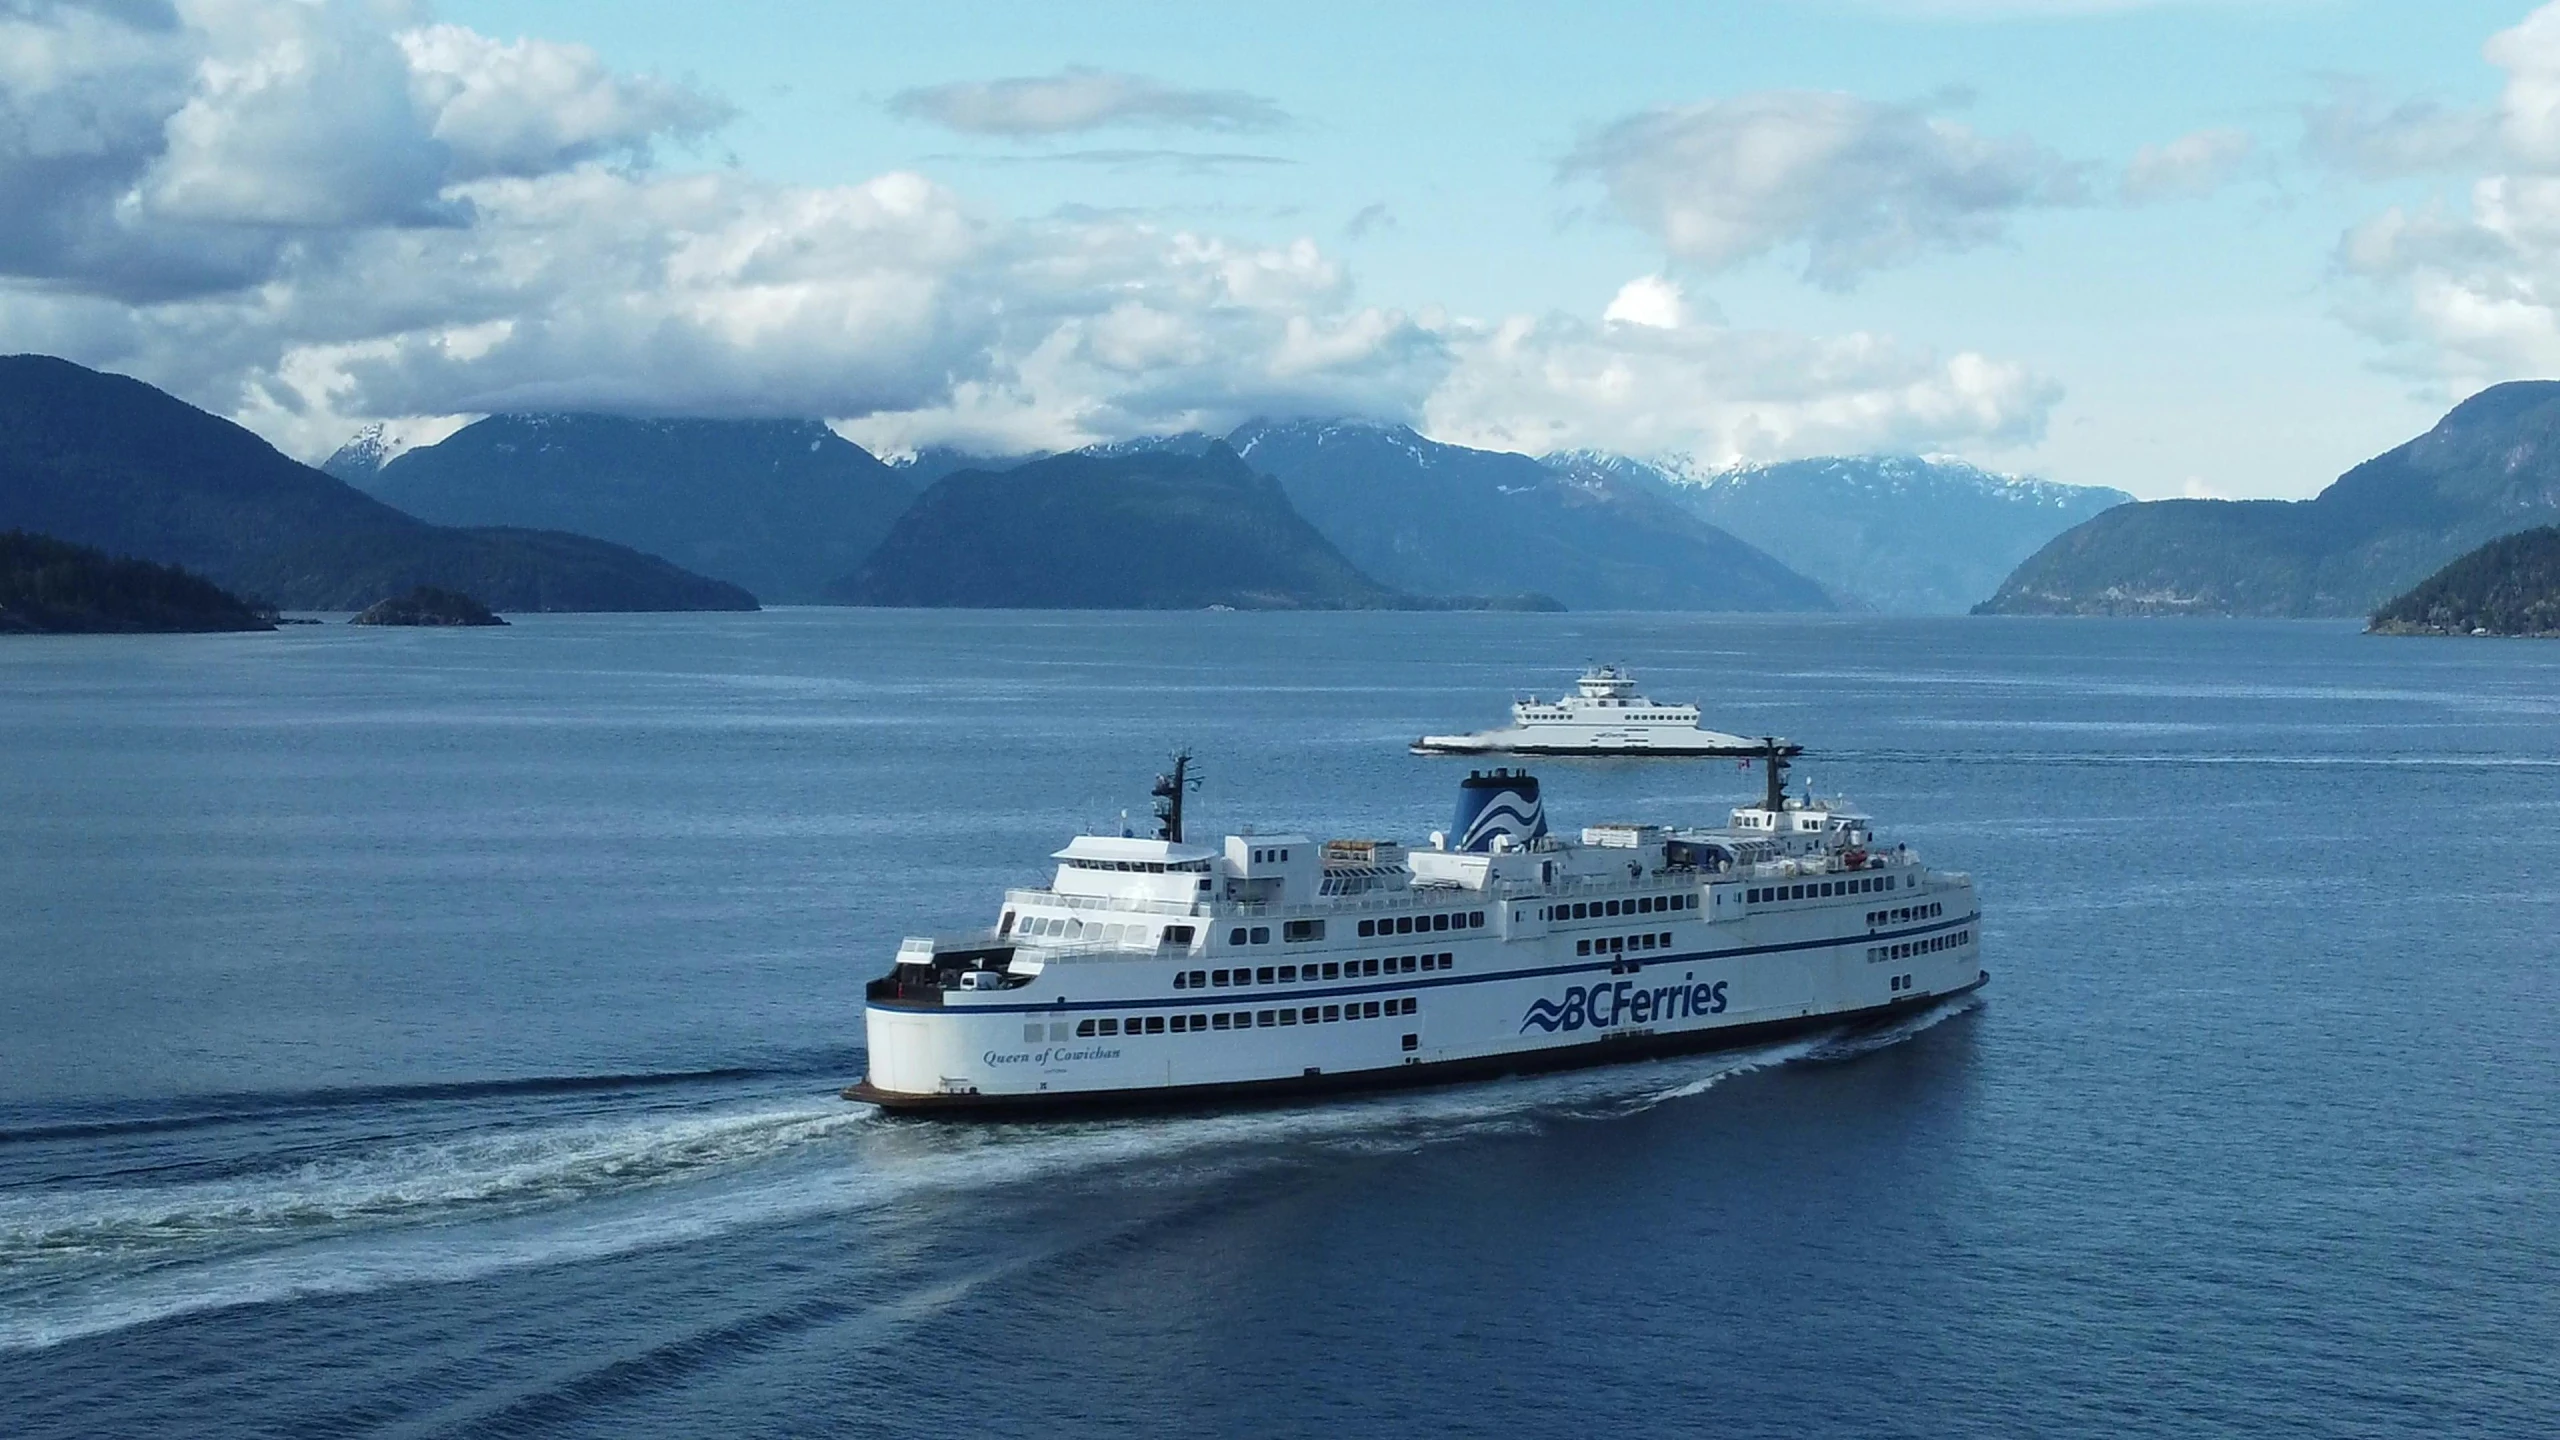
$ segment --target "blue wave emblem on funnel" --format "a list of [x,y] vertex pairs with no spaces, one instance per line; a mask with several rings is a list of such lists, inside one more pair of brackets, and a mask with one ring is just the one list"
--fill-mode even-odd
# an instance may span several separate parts
[[1501,770],[1471,773],[1462,783],[1451,833],[1453,850],[1483,852],[1493,850],[1497,836],[1508,836],[1513,847],[1520,847],[1548,833],[1536,778],[1526,773]]

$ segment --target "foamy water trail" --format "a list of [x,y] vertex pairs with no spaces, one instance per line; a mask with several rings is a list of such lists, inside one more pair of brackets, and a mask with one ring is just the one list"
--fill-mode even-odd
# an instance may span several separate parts
[[1319,1150],[1387,1152],[1633,1113],[1701,1094],[1734,1076],[1810,1058],[1838,1058],[1901,1041],[1971,1006],[1969,998],[1882,1029],[1680,1059],[1276,1109],[1034,1126],[956,1126],[893,1119],[837,1100],[774,1101],[550,1125],[519,1125],[337,1155],[267,1172],[165,1186],[75,1187],[0,1198],[0,1350],[38,1347],[194,1312],[325,1294],[350,1294],[607,1257],[814,1217],[884,1211],[921,1197],[1120,1172],[1114,1183],[1193,1184]]

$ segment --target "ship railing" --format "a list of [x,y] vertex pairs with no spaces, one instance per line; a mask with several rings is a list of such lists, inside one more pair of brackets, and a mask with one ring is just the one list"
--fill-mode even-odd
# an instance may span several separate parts
[[1549,893],[1566,882],[1561,878],[1549,885],[1534,881],[1494,881],[1481,888],[1422,882],[1392,893],[1394,898],[1345,898],[1319,903],[1222,902],[1214,912],[1215,919],[1257,919],[1334,916],[1400,912],[1491,903],[1522,895]]
[[1061,963],[1070,964],[1099,960],[1118,960],[1187,954],[1193,947],[1185,944],[1151,944],[1075,942],[1054,946],[1031,943],[1022,944],[1017,953],[1045,965]]
[[991,928],[957,934],[905,937],[896,958],[900,964],[932,964],[936,958],[971,952],[1009,951],[1015,955],[1050,962],[1108,956],[1148,956],[1164,953],[1182,953],[1191,948],[1188,944],[1139,941],[1131,938],[1111,943],[1082,938],[1058,944],[1017,936],[998,936]]
[[1179,902],[1132,897],[1128,898],[1066,894],[1044,889],[1021,888],[1004,891],[1004,901],[1007,906],[1035,905],[1153,915],[1190,916],[1200,913],[1197,902]]

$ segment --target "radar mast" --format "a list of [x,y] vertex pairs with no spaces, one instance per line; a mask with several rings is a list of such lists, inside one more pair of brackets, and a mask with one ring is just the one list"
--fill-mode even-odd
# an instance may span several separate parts
[[1192,754],[1185,748],[1174,757],[1174,768],[1171,773],[1157,776],[1150,793],[1155,799],[1154,813],[1159,823],[1159,839],[1178,844],[1184,840],[1184,799],[1186,792],[1200,788],[1201,778],[1190,771]]

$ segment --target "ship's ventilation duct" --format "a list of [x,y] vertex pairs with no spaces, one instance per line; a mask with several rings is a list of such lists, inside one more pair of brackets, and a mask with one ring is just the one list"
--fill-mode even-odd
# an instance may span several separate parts
[[1548,834],[1536,778],[1524,772],[1501,769],[1471,773],[1462,783],[1451,833],[1451,848],[1460,851],[1488,852],[1494,849],[1496,837],[1507,836],[1515,848]]

